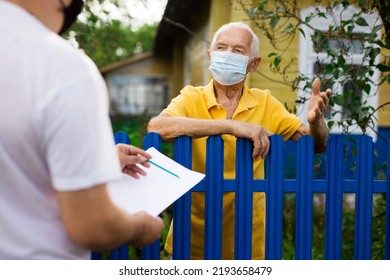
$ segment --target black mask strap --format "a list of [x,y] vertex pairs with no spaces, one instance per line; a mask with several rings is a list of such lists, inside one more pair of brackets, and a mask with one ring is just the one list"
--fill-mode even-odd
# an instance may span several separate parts
[[60,2],[62,6],[62,10],[64,14],[64,20],[63,25],[61,29],[58,34],[61,35],[65,33],[71,26],[76,20],[78,15],[79,15],[82,10],[84,2],[83,0],[73,0],[71,4],[70,5],[66,7],[63,2],[64,1],[60,0]]

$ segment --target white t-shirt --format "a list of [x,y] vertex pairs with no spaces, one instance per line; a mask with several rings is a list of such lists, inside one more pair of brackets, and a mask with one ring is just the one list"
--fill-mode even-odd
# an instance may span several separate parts
[[[54,190],[63,191],[79,190],[120,177],[121,173],[118,158],[114,148],[113,135],[108,113],[108,95],[104,81],[92,61],[59,36],[48,29],[34,17],[16,5],[6,2],[0,1],[0,239],[0,259],[86,259],[90,257],[90,252],[81,248],[70,239],[62,224]],[[95,211],[99,211],[98,204]]]

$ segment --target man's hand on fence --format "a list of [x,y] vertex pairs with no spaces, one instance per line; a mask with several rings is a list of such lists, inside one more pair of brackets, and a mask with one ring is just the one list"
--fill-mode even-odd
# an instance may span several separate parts
[[252,156],[254,158],[260,158],[258,157],[265,158],[269,151],[270,143],[269,138],[273,133],[263,128],[262,126],[240,121],[233,121],[233,135],[239,138],[247,138],[253,141],[254,146]]
[[146,172],[141,168],[136,165],[141,164],[145,167],[150,167],[150,164],[146,160],[151,158],[151,155],[147,153],[143,150],[137,147],[131,145],[121,144],[117,144],[116,147],[118,154],[123,174],[124,173],[137,179],[140,175],[145,176]]

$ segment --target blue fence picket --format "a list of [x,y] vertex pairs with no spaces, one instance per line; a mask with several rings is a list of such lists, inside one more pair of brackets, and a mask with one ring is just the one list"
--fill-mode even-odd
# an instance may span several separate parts
[[131,142],[131,141],[127,133],[122,131],[119,131],[114,134],[114,139],[116,144],[121,143],[126,144],[130,144]]
[[[125,260],[129,259],[129,247],[128,245],[124,245],[114,250],[111,250],[110,255],[112,260]],[[125,144],[129,144],[132,142],[131,141],[127,133],[121,131],[114,133],[114,139],[116,144],[122,143]]]
[[224,181],[223,177],[224,165],[224,146],[221,136],[211,136],[207,139],[206,150],[206,175],[207,173],[206,181],[205,204],[205,231],[204,258],[207,260],[222,259],[222,213],[223,191]]
[[[174,229],[173,244],[173,254],[172,258],[176,260],[179,259],[190,259],[191,221],[191,192],[190,191],[174,203],[174,214],[173,225]],[[192,151],[192,143],[191,138],[187,136],[183,136],[175,139],[174,154],[174,160],[186,167],[191,169],[192,165],[192,153],[189,151]]]
[[371,258],[372,220],[372,210],[373,188],[372,184],[373,182],[373,148],[372,137],[364,136],[359,140],[357,172],[358,176],[357,181],[359,186],[356,192],[355,221],[355,243],[354,247],[355,251],[355,259],[363,260]]
[[297,177],[296,200],[295,246],[295,258],[301,260],[311,259],[312,239],[312,219],[313,197],[313,172],[314,160],[313,141],[310,136],[303,136],[298,143],[297,168]]
[[281,136],[277,135],[273,135],[271,138],[271,142],[270,153],[266,162],[266,177],[268,182],[266,192],[267,193],[266,200],[266,219],[265,252],[265,259],[274,260],[282,259],[282,244],[283,222],[283,209],[284,201],[283,178],[283,159],[283,140]]
[[341,136],[334,136],[329,140],[327,152],[327,158],[332,160],[327,160],[327,180],[328,184],[326,200],[325,219],[326,219],[325,226],[325,247],[324,249],[325,259],[329,259],[334,260],[341,259],[341,254],[342,242],[341,238],[342,234],[342,203],[343,193],[342,189],[343,177],[343,144]]
[[235,259],[245,260],[250,260],[252,257],[252,233],[253,193],[252,187],[253,177],[253,161],[252,157],[253,143],[248,139],[237,139],[236,158],[236,181],[235,208],[235,238],[234,255]]
[[97,251],[92,251],[91,254],[91,260],[101,260],[103,257],[102,253]]
[[110,258],[113,260],[125,260],[129,259],[129,246],[125,245],[113,250],[111,250],[110,254]]
[[[159,260],[160,258],[160,240],[156,240],[155,242],[150,245],[143,248],[142,249],[142,259],[147,260]],[[151,147],[152,147],[156,148],[160,152],[162,148],[161,137],[157,133],[148,133],[144,139],[144,148],[145,150]]]

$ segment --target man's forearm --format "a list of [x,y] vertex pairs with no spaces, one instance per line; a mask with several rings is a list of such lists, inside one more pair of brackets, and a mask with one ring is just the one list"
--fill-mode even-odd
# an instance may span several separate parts
[[158,116],[150,120],[148,127],[148,132],[155,132],[159,134],[164,141],[171,141],[177,137],[185,135],[189,136],[192,138],[198,138],[207,136],[211,135],[226,134],[232,134],[232,120],[212,120],[198,119],[178,117],[162,116]]
[[[119,208],[114,205],[107,194],[107,188],[105,184],[101,184],[84,190],[61,192],[57,192],[62,220],[67,231],[72,240],[83,247],[94,250],[103,250],[112,249],[125,244],[130,244],[136,246],[144,246],[149,244],[159,238],[164,225],[161,219],[149,215],[144,212],[141,212],[129,215]],[[97,211],[96,205],[99,206]]]
[[316,153],[322,153],[326,151],[328,138],[329,134],[329,131],[326,124],[324,118],[317,123],[315,124],[310,124],[310,133],[313,138],[314,144],[314,149]]
[[318,123],[314,124],[309,124],[309,128],[308,126],[302,124],[298,129],[292,136],[289,140],[297,141],[304,135],[311,135],[313,139],[314,145],[314,149],[315,153],[322,153],[326,151],[327,144],[329,132],[325,122],[324,120],[320,120]]

